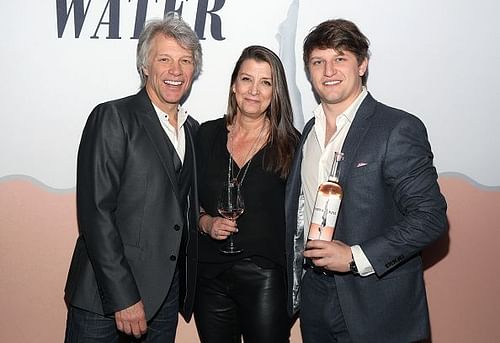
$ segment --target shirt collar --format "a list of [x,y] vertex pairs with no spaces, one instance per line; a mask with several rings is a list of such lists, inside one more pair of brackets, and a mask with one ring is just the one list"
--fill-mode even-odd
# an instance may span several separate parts
[[[177,109],[177,117],[178,128],[182,128],[184,124],[187,119],[188,115],[187,111],[182,108],[183,107],[179,105]],[[168,124],[169,114],[163,111],[158,107],[154,104],[152,103],[155,110],[159,118],[166,118]]]
[[[341,121],[347,120],[349,124],[353,121],[357,111],[362,102],[365,98],[367,96],[368,92],[364,85],[361,92],[349,107],[342,113],[336,118],[336,122],[337,126]],[[314,110],[313,112],[316,122],[320,121],[321,123],[325,122],[325,115],[322,104],[319,104]]]

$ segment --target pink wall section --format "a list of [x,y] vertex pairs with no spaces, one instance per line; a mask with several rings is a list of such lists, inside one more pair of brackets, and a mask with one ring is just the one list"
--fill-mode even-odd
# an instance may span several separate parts
[[53,194],[27,180],[0,182],[0,306],[3,310],[0,315],[0,342],[63,342],[65,307],[63,299],[63,290],[66,276],[76,235],[76,212],[73,192],[64,194]]
[[497,263],[500,259],[500,192],[487,191],[478,189],[462,178],[444,177],[439,181],[448,203],[448,217],[450,224],[449,235],[425,251],[424,259],[428,267],[424,273],[428,292],[433,342],[462,342],[493,343],[500,342],[499,316],[500,306],[500,278]]
[[[63,342],[66,309],[63,299],[63,292],[66,275],[77,232],[76,226],[74,193],[52,193],[29,180],[15,179],[4,179],[0,184],[0,300],[0,342]],[[500,276],[497,272],[496,262],[500,259],[499,249],[500,235],[500,193],[476,188],[464,179],[456,177],[441,177],[440,183],[449,205],[448,215],[450,222],[450,234],[425,251],[424,258],[427,268],[425,273],[430,309],[433,343],[461,342],[500,342],[500,332],[497,319],[500,308]],[[194,322],[187,324],[180,320],[177,342],[198,342]],[[301,342],[298,325],[294,325],[292,342]]]

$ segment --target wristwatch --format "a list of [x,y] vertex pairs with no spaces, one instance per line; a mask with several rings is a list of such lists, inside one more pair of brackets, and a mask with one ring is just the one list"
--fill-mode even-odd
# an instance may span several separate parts
[[359,274],[357,266],[353,258],[352,260],[349,264],[349,269],[352,274],[357,275]]

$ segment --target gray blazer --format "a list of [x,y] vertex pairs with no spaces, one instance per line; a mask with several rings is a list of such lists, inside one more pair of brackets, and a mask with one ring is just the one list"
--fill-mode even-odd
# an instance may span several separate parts
[[[197,256],[197,224],[198,210],[196,180],[196,169],[193,138],[199,125],[190,116],[185,124],[186,142],[186,158],[192,158],[193,171],[187,211],[180,202],[179,187],[173,165],[172,156],[168,148],[168,138],[164,132],[146,91],[142,89],[138,94],[99,105],[91,113],[83,133],[78,154],[77,183],[77,207],[79,234],[70,268],[65,291],[65,299],[70,305],[101,314],[112,314],[143,299],[147,320],[156,313],[166,296],[178,264],[180,275],[181,311],[186,318],[190,318],[194,297]],[[187,244],[185,253],[179,251],[183,228],[187,228]]]
[[[350,245],[359,244],[376,272],[365,278],[349,273],[337,273],[334,277],[343,314],[353,342],[411,342],[426,338],[429,332],[427,304],[420,251],[439,238],[447,230],[446,203],[437,183],[437,174],[433,164],[433,157],[424,125],[414,116],[376,101],[369,93],[359,108],[343,146],[345,155],[340,180],[344,193],[334,238]],[[303,145],[314,124],[314,117],[305,126],[288,180],[286,196],[288,289],[289,313],[295,313],[300,309],[300,281],[303,271],[303,198],[301,192],[301,168]]]

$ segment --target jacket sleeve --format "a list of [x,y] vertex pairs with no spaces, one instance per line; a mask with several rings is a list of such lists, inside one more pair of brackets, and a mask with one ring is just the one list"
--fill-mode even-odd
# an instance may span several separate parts
[[77,179],[77,210],[79,229],[84,241],[95,274],[104,312],[110,314],[130,306],[139,301],[140,297],[133,275],[124,253],[124,248],[115,216],[120,188],[120,177],[123,171],[127,148],[127,139],[118,110],[112,103],[98,105],[90,115],[83,132],[78,154]]
[[417,254],[424,248],[436,240],[447,230],[446,203],[437,183],[437,173],[433,165],[433,156],[427,137],[427,132],[422,122],[414,116],[407,115],[394,126],[390,133],[383,162],[383,179],[395,206],[398,214],[392,225],[384,230],[385,233],[361,244],[363,251],[379,276],[383,274]]

